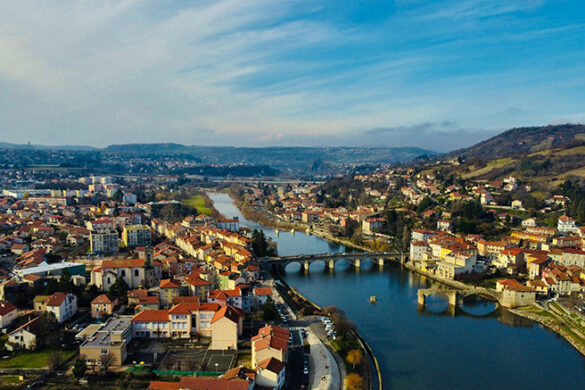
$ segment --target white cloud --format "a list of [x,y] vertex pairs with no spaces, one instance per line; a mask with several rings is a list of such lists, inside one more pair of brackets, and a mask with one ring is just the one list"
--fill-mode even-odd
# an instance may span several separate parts
[[[454,50],[466,36],[457,36],[458,28],[449,23],[435,31],[419,28],[420,17],[473,19],[535,8],[540,1],[501,6],[493,1],[450,2],[449,7],[411,14],[391,15],[382,26],[357,25],[334,18],[322,18],[320,14],[327,5],[297,1],[241,0],[196,1],[182,6],[170,1],[19,1],[0,2],[0,97],[5,104],[0,105],[0,139],[17,142],[97,144],[168,141],[190,144],[258,144],[332,142],[357,142],[351,136],[365,129],[411,126],[422,122],[437,123],[447,116],[470,128],[502,128],[507,118],[519,122],[532,112],[538,112],[547,90],[535,93],[525,112],[510,112],[494,119],[493,113],[517,106],[518,86],[525,78],[521,69],[489,73],[468,70],[461,75],[441,74],[443,68],[447,69],[476,54]],[[579,25],[569,30],[550,28],[550,33],[579,33]],[[488,88],[496,84],[511,97],[499,96]],[[417,2],[406,1],[404,7],[418,6]],[[583,112],[579,107],[571,107],[569,112]],[[523,36],[510,33],[510,40]],[[548,120],[545,112],[539,120]],[[566,84],[575,83],[577,75]]]

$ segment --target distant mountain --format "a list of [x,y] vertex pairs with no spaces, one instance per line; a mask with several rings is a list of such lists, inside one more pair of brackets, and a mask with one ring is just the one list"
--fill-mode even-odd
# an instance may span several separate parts
[[438,155],[434,152],[415,147],[381,148],[331,147],[260,147],[256,148],[248,147],[196,146],[189,146],[172,143],[159,143],[157,144],[133,144],[111,145],[102,150],[105,152],[135,154],[175,154],[192,155],[200,158],[202,162],[212,164],[241,164],[264,165],[276,167],[280,169],[305,167],[311,169],[315,160],[319,159],[323,166],[330,165],[355,164],[371,164],[401,162],[409,161],[422,155]]
[[585,139],[585,125],[581,124],[562,124],[537,127],[531,127],[513,128],[489,139],[467,148],[454,151],[447,155],[454,156],[477,157],[485,159],[492,159],[513,156],[523,154],[529,154],[551,149],[567,147],[582,143]]
[[[434,156],[438,153],[416,147],[383,147],[379,148],[357,147],[235,147],[184,145],[175,143],[131,144],[114,144],[102,149],[82,146],[60,146],[24,145],[0,143],[0,149],[7,149],[23,151],[19,154],[20,163],[27,165],[33,164],[62,164],[63,157],[49,152],[56,150],[82,156],[68,156],[79,166],[79,158],[84,161],[82,165],[87,168],[87,157],[92,160],[92,168],[100,161],[110,161],[129,160],[133,157],[137,157],[188,160],[202,165],[198,171],[207,172],[205,167],[222,166],[254,166],[266,172],[270,169],[287,174],[296,174],[312,176],[319,176],[342,173],[352,169],[362,169],[371,168],[379,164],[407,162],[423,156]],[[34,155],[26,158],[21,154],[25,151]],[[90,157],[86,156],[87,152],[92,152]]]
[[163,143],[141,144],[135,143],[137,144],[118,144],[110,145],[101,150],[104,152],[111,153],[136,154],[192,154],[193,151],[191,147],[180,144],[172,143]]
[[33,146],[29,144],[16,144],[4,142],[0,142],[0,149],[34,149],[34,146]]
[[93,147],[81,145],[45,145],[23,144],[16,144],[4,142],[0,142],[0,149],[17,149],[36,150],[54,150],[77,151],[94,151],[99,150]]

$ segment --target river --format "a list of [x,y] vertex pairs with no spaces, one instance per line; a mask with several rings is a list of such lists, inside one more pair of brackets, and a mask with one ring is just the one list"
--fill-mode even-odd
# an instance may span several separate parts
[[[381,268],[366,260],[359,271],[350,268],[347,261],[339,260],[333,273],[325,271],[324,263],[318,262],[311,265],[309,273],[305,274],[295,262],[286,268],[286,278],[289,284],[320,306],[335,305],[345,311],[349,320],[355,323],[359,332],[369,343],[380,363],[385,389],[566,389],[581,388],[585,382],[585,359],[558,335],[529,320],[517,316],[505,310],[494,310],[494,304],[480,300],[467,303],[453,312],[449,310],[447,302],[442,298],[428,297],[426,310],[418,310],[416,289],[429,287],[433,282],[396,264],[388,264]],[[226,194],[209,194],[216,208],[227,217],[239,216],[241,226],[263,229],[266,235],[277,242],[280,255],[308,254],[345,251],[344,247],[314,236],[301,233],[280,232],[277,236],[274,230],[245,219]],[[378,304],[370,304],[367,299],[372,295],[377,295]]]

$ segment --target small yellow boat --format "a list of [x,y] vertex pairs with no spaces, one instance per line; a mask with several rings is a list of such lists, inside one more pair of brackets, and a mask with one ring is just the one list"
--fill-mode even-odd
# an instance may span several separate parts
[[370,296],[370,303],[377,303],[377,299],[376,296]]

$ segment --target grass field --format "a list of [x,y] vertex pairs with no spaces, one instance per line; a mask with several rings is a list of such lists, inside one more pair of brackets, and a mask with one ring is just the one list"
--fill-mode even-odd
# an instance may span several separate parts
[[210,208],[205,205],[205,200],[203,196],[201,195],[195,195],[190,198],[183,201],[183,203],[189,206],[194,207],[196,208],[199,213],[202,213],[211,216],[212,212]]
[[485,167],[477,169],[474,167],[470,167],[472,168],[471,172],[466,173],[461,176],[464,178],[471,178],[483,175],[488,173],[494,169],[503,167],[509,164],[515,163],[515,160],[511,158],[502,158],[490,161]]
[[49,365],[49,358],[53,353],[57,352],[61,354],[63,360],[66,360],[76,353],[76,351],[67,351],[45,350],[47,351],[31,352],[25,352],[19,353],[11,359],[0,361],[0,368],[43,368]]

